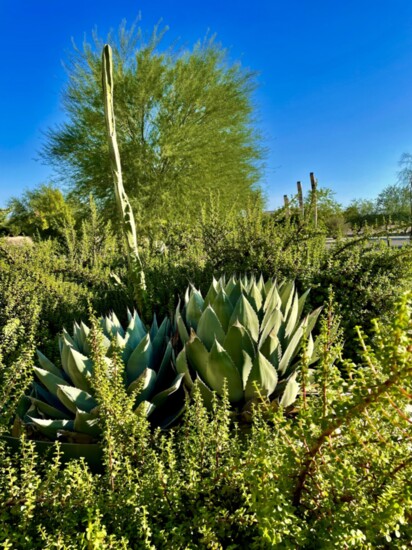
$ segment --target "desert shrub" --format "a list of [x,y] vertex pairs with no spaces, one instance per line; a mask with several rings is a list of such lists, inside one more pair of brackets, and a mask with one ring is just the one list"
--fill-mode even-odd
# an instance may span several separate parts
[[[357,366],[347,361],[345,378],[332,362],[342,350],[332,306],[324,317],[319,345],[320,363],[312,374],[305,370],[301,382],[305,390],[299,407],[287,416],[282,409],[269,411],[257,406],[250,427],[245,430],[233,423],[226,397],[217,401],[211,414],[204,408],[199,393],[187,411],[183,424],[170,432],[151,431],[143,414],[133,414],[129,397],[95,376],[100,401],[105,410],[105,471],[103,475],[92,474],[81,460],[62,467],[58,446],[52,460],[44,462],[38,457],[31,441],[23,441],[20,456],[9,456],[4,447],[0,446],[0,541],[4,548],[242,548],[317,549],[326,548],[383,549],[408,549],[412,535],[412,459],[410,441],[412,435],[410,419],[412,400],[411,373],[412,295],[399,302],[390,323],[375,322],[375,343],[370,347],[361,330],[359,336],[362,359]],[[98,345],[92,343],[97,357],[99,353]]]
[[[116,289],[110,282],[108,268],[92,269],[74,267],[62,252],[60,244],[56,241],[39,241],[31,245],[18,247],[0,242],[0,327],[5,326],[10,320],[17,319],[23,332],[30,332],[32,325],[32,305],[34,299],[40,311],[35,337],[38,345],[53,358],[55,353],[54,337],[61,331],[63,326],[70,328],[74,320],[85,319],[89,302],[100,312],[104,313],[107,309],[119,307],[125,311],[125,303],[127,299],[121,289]],[[111,305],[107,306],[109,299]]]
[[412,287],[412,247],[406,246],[399,248],[388,247],[385,243],[372,243],[367,237],[348,241],[338,242],[326,252],[322,261],[316,268],[303,275],[300,280],[313,289],[309,297],[312,307],[321,305],[325,302],[330,287],[332,286],[342,319],[342,325],[346,342],[346,353],[351,352],[352,356],[356,349],[356,326],[362,326],[369,335],[372,319],[378,317],[385,321],[393,314],[394,306],[400,294]]

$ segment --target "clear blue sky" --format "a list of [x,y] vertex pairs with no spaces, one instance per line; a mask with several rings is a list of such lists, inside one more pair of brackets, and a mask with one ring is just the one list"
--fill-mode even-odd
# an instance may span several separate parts
[[62,63],[71,47],[72,38],[80,44],[85,33],[89,36],[95,25],[103,36],[124,18],[131,22],[141,13],[141,26],[149,32],[160,19],[169,27],[168,40],[190,46],[209,31],[229,50],[231,58],[258,72],[258,89],[254,98],[268,151],[263,186],[269,199],[269,207],[281,204],[283,195],[294,193],[297,179],[309,186],[309,172],[314,171],[321,185],[334,189],[338,201],[346,204],[353,198],[374,197],[385,186],[396,181],[397,160],[403,152],[412,152],[412,0],[257,0],[251,3],[240,0],[156,0],[98,0],[0,0],[0,35],[2,43],[0,81],[0,206],[4,206],[9,198],[52,179],[52,170],[36,159],[44,138],[42,134],[48,127],[65,119],[59,96],[66,79]]

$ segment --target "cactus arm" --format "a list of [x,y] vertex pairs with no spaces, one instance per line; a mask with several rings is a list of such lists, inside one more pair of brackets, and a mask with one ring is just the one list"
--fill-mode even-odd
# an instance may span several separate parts
[[104,100],[104,105],[106,125],[110,156],[111,168],[113,177],[116,200],[119,212],[121,217],[123,229],[127,244],[129,267],[135,287],[136,297],[139,306],[142,307],[146,292],[145,277],[141,260],[138,251],[135,222],[133,212],[123,184],[120,155],[117,141],[113,99],[113,74],[112,51],[110,45],[105,45],[103,49],[102,58],[102,80]]

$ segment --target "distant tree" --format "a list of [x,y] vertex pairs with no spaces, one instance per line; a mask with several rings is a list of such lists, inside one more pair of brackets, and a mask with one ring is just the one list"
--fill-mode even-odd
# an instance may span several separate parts
[[377,222],[379,216],[375,199],[354,199],[344,211],[344,217],[346,222],[350,224],[352,228],[356,226],[360,228],[366,225],[371,225]]
[[405,210],[408,209],[409,215],[408,219],[412,227],[412,154],[408,153],[403,153],[398,163],[400,168],[398,172],[398,184],[404,191],[404,202]]
[[[255,86],[253,74],[237,65],[228,63],[226,52],[211,40],[200,42],[191,50],[180,52],[158,50],[164,33],[155,28],[149,40],[145,41],[141,30],[121,24],[116,38],[111,33],[106,39],[113,47],[115,92],[114,97],[117,130],[125,187],[135,212],[138,226],[162,224],[177,218],[191,222],[200,219],[201,204],[218,194],[222,208],[233,207],[241,209],[248,197],[256,193],[263,153],[258,134],[253,125],[253,109],[251,95]],[[112,180],[105,131],[101,84],[101,54],[103,42],[95,33],[93,44],[85,42],[82,50],[75,48],[68,65],[68,83],[64,93],[64,107],[68,118],[67,122],[48,131],[43,157],[56,168],[79,198],[86,199],[91,192],[110,219],[116,219]]]
[[6,235],[10,232],[7,226],[7,217],[9,212],[8,209],[4,208],[5,209],[0,209],[0,236],[2,235]]
[[[317,191],[317,205],[318,225],[326,229],[328,236],[335,237],[345,232],[346,229],[345,220],[343,213],[342,205],[335,200],[335,192],[328,188],[319,188]],[[310,207],[312,197],[312,193],[310,192],[307,199],[307,206]]]
[[17,235],[23,234],[30,236],[38,234],[43,237],[54,236],[60,235],[65,225],[74,223],[74,212],[72,207],[68,201],[66,201],[60,190],[50,185],[43,184],[33,190],[26,191],[21,198],[12,198],[8,204],[9,211],[7,222],[7,226],[12,234]]
[[393,184],[386,187],[380,192],[376,200],[377,211],[381,218],[389,220],[393,223],[398,223],[407,222],[410,217],[410,190],[408,185]]

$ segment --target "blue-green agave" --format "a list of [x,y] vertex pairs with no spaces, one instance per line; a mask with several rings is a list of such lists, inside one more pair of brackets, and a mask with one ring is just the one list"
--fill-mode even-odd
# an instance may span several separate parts
[[320,308],[307,315],[302,316],[308,291],[299,297],[293,281],[286,281],[279,284],[272,280],[264,281],[263,277],[238,277],[232,276],[227,282],[224,277],[213,281],[205,298],[195,287],[189,287],[186,293],[183,307],[179,304],[176,311],[176,325],[183,347],[176,360],[177,371],[184,375],[184,382],[189,391],[197,384],[206,403],[210,403],[214,392],[221,396],[226,381],[229,400],[236,407],[246,407],[256,399],[266,398],[284,407],[292,405],[300,392],[297,378],[303,347],[309,363],[315,360],[313,339],[311,333],[320,312]]
[[[25,398],[26,404],[22,420],[31,431],[38,432],[50,439],[59,439],[74,442],[80,442],[99,439],[101,426],[98,403],[95,399],[91,382],[93,364],[88,336],[90,329],[83,323],[75,323],[72,336],[65,329],[59,340],[61,367],[54,364],[38,350],[37,354],[39,366],[34,366],[35,378],[31,395]],[[174,354],[170,340],[171,324],[167,318],[158,326],[155,316],[150,331],[146,329],[137,312],[128,313],[128,327],[124,329],[114,313],[100,319],[109,377],[111,362],[110,356],[114,347],[119,350],[125,365],[125,384],[128,393],[136,392],[135,407],[145,406],[149,420],[155,425],[165,427],[171,425],[183,412],[185,401],[185,394],[182,383],[183,374],[178,374],[174,367]]]

